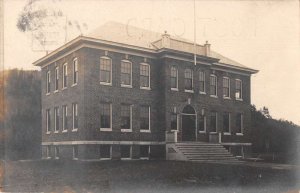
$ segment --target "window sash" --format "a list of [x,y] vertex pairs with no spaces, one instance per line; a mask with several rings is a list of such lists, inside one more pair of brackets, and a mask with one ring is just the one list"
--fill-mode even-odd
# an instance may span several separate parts
[[63,106],[63,111],[62,122],[62,126],[63,128],[61,129],[66,130],[67,130],[67,126],[68,128],[67,123],[67,106],[65,106],[67,105]]
[[59,70],[57,66],[55,69],[55,90],[58,90],[59,80]]
[[199,116],[199,131],[203,132],[206,131],[206,116]]
[[46,89],[46,93],[50,93],[51,79],[50,75],[50,71],[48,71],[46,77],[47,75],[47,80]]
[[237,99],[241,99],[242,97],[242,81],[240,80],[236,80],[236,85],[235,96]]
[[149,88],[150,86],[150,66],[146,64],[140,64],[140,87],[145,88]]
[[172,68],[171,66],[171,88],[178,88],[178,72],[177,68],[173,66]]
[[73,130],[78,129],[78,107],[77,103],[73,103],[72,106],[72,116],[73,122],[72,120],[73,124]]
[[177,114],[175,113],[171,113],[171,130],[178,130],[178,125]]
[[67,64],[64,64],[63,67],[63,88],[66,88],[67,86]]
[[211,112],[210,122],[211,121],[210,123],[212,124],[210,124],[211,128],[211,132],[216,132],[217,130],[217,113],[215,112]]
[[111,128],[111,104],[109,103],[101,103],[100,106],[100,128]]
[[150,106],[141,106],[140,111],[140,130],[150,130]]
[[55,129],[53,130],[58,131],[59,131],[59,109],[60,108],[56,107],[54,109],[54,123]]
[[77,58],[73,60],[73,84],[76,84],[78,81],[78,59]]
[[50,109],[47,109],[46,112],[46,128],[47,132],[51,132],[51,120]]
[[236,125],[237,133],[242,133],[242,132],[243,124],[242,126],[243,122],[243,114],[239,113],[238,113],[236,117]]
[[230,131],[230,113],[225,112],[223,116],[223,130],[225,133],[229,133]]
[[200,71],[199,74],[199,88],[200,92],[205,92],[205,73],[202,71]]
[[121,108],[121,129],[131,129],[131,105],[122,105]]
[[210,89],[211,95],[216,96],[217,94],[217,77],[213,75],[211,75],[210,78]]

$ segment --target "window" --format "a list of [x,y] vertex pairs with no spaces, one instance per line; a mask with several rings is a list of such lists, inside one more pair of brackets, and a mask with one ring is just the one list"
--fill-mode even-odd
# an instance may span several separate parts
[[215,75],[211,75],[210,78],[210,95],[213,96],[217,96],[217,77]]
[[199,132],[203,133],[206,132],[206,116],[204,116],[200,115],[199,118]]
[[211,113],[210,120],[210,125],[211,129],[210,132],[217,132],[217,112],[212,111]]
[[140,159],[149,159],[150,150],[150,146],[148,145],[140,145]]
[[68,127],[67,122],[67,105],[64,105],[62,108],[63,113],[62,120],[62,131],[65,132],[66,132]]
[[111,123],[112,125],[111,112],[112,114],[111,108],[111,104],[109,103],[101,103],[100,106],[100,130],[103,131],[110,131],[112,130]]
[[76,160],[78,159],[78,146],[73,146],[73,159]]
[[193,90],[193,74],[191,69],[185,69],[184,75],[185,79],[185,89],[186,91],[190,91]]
[[78,80],[78,60],[76,57],[73,61],[73,85],[77,84]]
[[171,113],[171,130],[178,130],[177,118],[177,114],[175,113]]
[[223,117],[223,132],[226,134],[230,134],[230,113],[226,112],[224,112]]
[[59,147],[55,147],[55,159],[59,159]]
[[242,134],[243,132],[243,114],[242,113],[238,113],[236,116],[236,126],[237,134]]
[[140,111],[140,130],[143,131],[150,131],[150,106],[141,106]]
[[171,68],[171,90],[178,90],[178,72],[177,67],[173,66]]
[[121,105],[121,131],[128,131],[132,129],[131,126],[131,120],[132,110],[132,106],[130,105]]
[[223,77],[223,97],[226,98],[230,98],[230,79],[227,77]]
[[72,106],[72,118],[73,126],[72,130],[75,131],[78,129],[78,105],[77,103],[73,103]]
[[54,132],[56,132],[56,134],[59,130],[59,107],[55,107],[54,110]]
[[205,93],[205,72],[204,71],[200,71],[199,74],[199,89],[200,93]]
[[100,159],[102,160],[106,160],[111,159],[111,145],[100,145]]
[[59,87],[58,89],[59,81],[59,67],[56,67],[55,70],[55,91],[58,91]]
[[132,84],[132,63],[128,61],[123,60],[122,62],[121,60],[121,86],[131,86]]
[[51,158],[51,146],[46,146],[46,157],[47,159]]
[[51,122],[50,109],[47,109],[46,112],[46,132],[49,133],[51,132]]
[[121,159],[131,159],[131,146],[129,145],[121,145],[120,147],[121,155]]
[[62,78],[63,84],[63,88],[66,88],[67,86],[67,64],[64,64],[63,67],[63,80]]
[[112,60],[110,58],[106,57],[101,57],[100,60],[100,83],[102,84],[111,85],[112,81]]
[[236,79],[235,84],[236,89],[235,92],[235,98],[238,99],[242,99],[242,81],[238,79]]
[[48,71],[46,75],[46,81],[47,79],[46,88],[46,92],[47,94],[50,93],[51,88],[50,90],[51,82],[50,71]]
[[150,66],[147,64],[143,64],[145,63],[141,64],[140,65],[140,88],[148,88],[149,90],[150,86]]

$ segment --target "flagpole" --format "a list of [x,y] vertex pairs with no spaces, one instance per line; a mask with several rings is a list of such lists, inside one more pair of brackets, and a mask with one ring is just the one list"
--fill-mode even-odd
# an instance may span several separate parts
[[197,51],[196,47],[197,49],[196,40],[196,0],[194,0],[194,65],[198,64],[197,63],[196,59],[197,60],[196,56],[197,58]]

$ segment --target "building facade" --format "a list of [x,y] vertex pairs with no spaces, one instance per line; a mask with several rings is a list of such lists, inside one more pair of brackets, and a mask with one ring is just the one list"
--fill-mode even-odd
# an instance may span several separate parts
[[[186,141],[193,142],[221,143],[230,149],[233,153],[239,155],[241,147],[250,148],[250,134],[251,74],[258,72],[211,51],[209,43],[195,46],[189,41],[173,37],[166,33],[160,34],[136,28],[115,23],[108,23],[87,36],[80,36],[35,62],[34,65],[41,66],[42,80],[42,150],[44,158],[61,159],[140,159],[165,158],[165,143]],[[194,58],[195,47],[197,51],[196,64]]]

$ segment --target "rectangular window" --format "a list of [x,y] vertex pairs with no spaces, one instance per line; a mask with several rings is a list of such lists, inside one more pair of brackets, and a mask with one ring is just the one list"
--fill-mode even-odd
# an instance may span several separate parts
[[73,159],[76,160],[78,159],[78,146],[73,146]]
[[63,88],[66,88],[67,86],[67,64],[64,64],[63,67],[63,81],[62,79],[63,83]]
[[62,127],[63,133],[65,130],[66,132],[68,128],[67,121],[68,123],[67,118],[67,105],[64,105],[62,108],[63,113],[62,120]]
[[111,104],[109,103],[101,103],[100,106],[100,129],[103,131],[110,131],[112,130],[111,123],[112,125],[111,115],[112,111],[111,110]]
[[217,96],[217,77],[215,75],[211,75],[210,78],[210,95],[213,96]]
[[235,94],[235,98],[238,99],[242,99],[242,81],[238,79],[236,79],[235,84],[235,89],[236,87]]
[[178,90],[178,72],[177,67],[173,66],[171,68],[171,89],[174,90]]
[[78,105],[77,103],[73,103],[72,106],[72,118],[73,126],[72,130],[75,131],[78,129]]
[[55,107],[54,110],[54,132],[56,132],[56,134],[59,130],[59,107]]
[[236,130],[237,134],[242,134],[243,132],[243,114],[242,113],[238,113],[236,116]]
[[46,146],[46,157],[47,159],[51,158],[51,146]]
[[171,113],[171,130],[178,130],[177,115],[176,113]]
[[223,77],[223,97],[226,98],[230,98],[230,79],[227,77]]
[[150,88],[150,66],[147,64],[140,64],[140,88]]
[[205,72],[204,71],[200,71],[199,74],[199,89],[200,93],[205,93]]
[[188,91],[193,90],[193,74],[191,69],[185,69],[184,75],[185,79],[185,90]]
[[121,159],[131,159],[131,146],[129,145],[121,145],[120,147],[121,155]]
[[131,86],[132,84],[132,76],[131,78],[132,72],[132,63],[128,61],[121,61],[121,85],[124,86]]
[[112,81],[112,60],[110,58],[106,57],[101,57],[100,60],[100,83],[102,84],[111,85]]
[[51,132],[51,122],[50,109],[47,109],[46,112],[46,132],[49,133]]
[[55,159],[59,159],[59,147],[56,146],[55,149]]
[[230,134],[230,113],[226,112],[224,112],[223,117],[223,132],[226,134]]
[[106,160],[111,159],[111,145],[100,145],[100,159],[102,160]]
[[202,133],[206,132],[206,116],[204,116],[200,115],[199,118],[199,132],[203,132]]
[[148,145],[140,145],[140,159],[149,159],[150,151],[150,146]]
[[121,131],[129,130],[133,129],[131,127],[131,119],[132,111],[132,107],[131,105],[127,105],[123,104],[122,106],[121,104]]
[[48,71],[46,75],[46,81],[47,79],[46,86],[46,92],[47,94],[50,93],[51,88],[50,90],[51,82],[50,71]]
[[56,67],[55,70],[55,90],[56,92],[59,88],[59,67]]
[[78,80],[78,60],[76,57],[73,61],[73,85],[77,84]]
[[211,126],[210,132],[217,132],[217,112],[212,111],[211,113],[210,120],[210,128]]
[[140,130],[143,131],[150,131],[150,106],[141,106],[140,109]]

